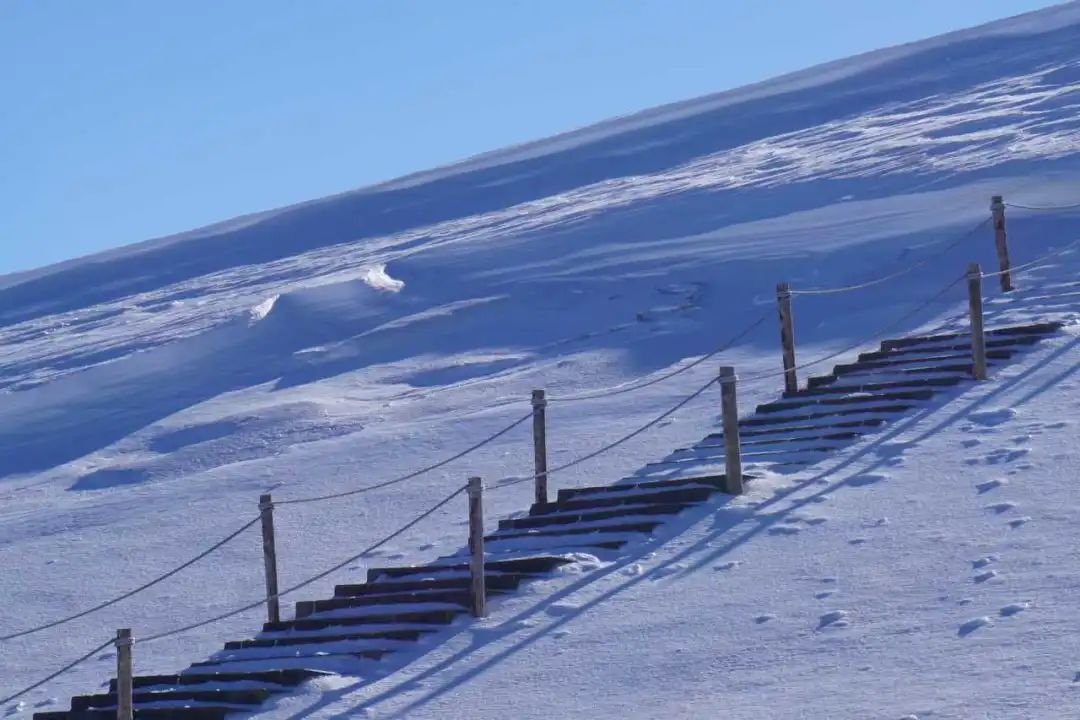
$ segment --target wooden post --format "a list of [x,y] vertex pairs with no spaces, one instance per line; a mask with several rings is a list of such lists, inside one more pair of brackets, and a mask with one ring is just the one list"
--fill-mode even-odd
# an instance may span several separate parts
[[782,282],[777,285],[777,296],[781,333],[782,352],[785,382],[785,391],[791,393],[798,392],[798,383],[796,369],[794,331],[790,289],[788,283]]
[[548,475],[546,433],[546,410],[547,402],[544,390],[533,390],[532,395],[534,454],[535,490],[535,502],[539,504],[548,503]]
[[967,274],[969,294],[970,322],[973,368],[973,377],[977,380],[987,380],[987,363],[982,304],[981,269],[978,263],[973,263],[968,266]]
[[481,618],[486,616],[486,593],[483,506],[482,498],[483,488],[481,478],[473,477],[468,480],[467,488],[469,503],[469,532],[471,595],[471,610],[474,617]]
[[1001,288],[1003,292],[1008,292],[1014,289],[1011,280],[1011,267],[1008,250],[1005,221],[1005,207],[1002,196],[998,195],[992,197],[991,207],[997,255],[999,263]]
[[721,388],[723,432],[725,444],[725,492],[736,495],[743,493],[743,487],[736,387],[737,376],[733,367],[723,365],[719,370],[719,380]]
[[118,629],[114,643],[116,649],[117,665],[117,720],[133,720],[133,697],[132,634],[130,629]]
[[268,494],[262,494],[259,499],[259,508],[261,516],[262,537],[263,545],[267,613],[268,621],[272,623],[280,622],[280,610],[278,590],[278,582],[272,496]]

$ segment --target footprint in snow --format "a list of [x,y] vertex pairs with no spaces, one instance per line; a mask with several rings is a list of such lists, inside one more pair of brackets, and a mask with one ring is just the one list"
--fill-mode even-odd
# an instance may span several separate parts
[[763,614],[755,617],[754,622],[758,624],[763,624],[771,621],[777,618],[772,614]]
[[994,503],[986,506],[986,510],[991,511],[997,514],[1002,514],[1017,507],[1015,502],[1004,502]]
[[1000,558],[996,555],[989,555],[971,562],[974,569],[980,569],[989,565],[994,562],[998,561]]
[[731,570],[739,567],[742,563],[742,561],[732,560],[717,565],[712,568],[717,571],[722,571]]
[[1008,524],[1011,528],[1015,529],[1022,526],[1031,520],[1031,518],[1027,516],[1017,518],[1009,521]]
[[1008,482],[1004,479],[995,479],[980,483],[975,486],[979,494],[983,494],[1001,487]]
[[987,427],[991,427],[1000,425],[1016,417],[1018,413],[1012,408],[1002,408],[970,413],[967,418],[975,424]]
[[643,565],[636,563],[629,566],[622,571],[624,575],[631,576],[639,576],[643,574],[644,570]]
[[801,532],[801,528],[790,526],[776,526],[769,528],[768,532],[769,534],[778,536],[783,535],[796,535]]
[[867,538],[859,537],[855,538],[849,540],[847,544],[856,546],[864,544],[867,542]]
[[1020,603],[1015,603],[1004,606],[1000,609],[999,614],[1003,617],[1010,617],[1020,613],[1029,608],[1030,604],[1026,602],[1022,602]]
[[817,628],[819,630],[829,627],[847,627],[849,624],[849,615],[847,611],[841,610],[826,613],[820,616]]
[[568,630],[559,630],[552,633],[552,637],[556,639],[562,639],[572,634],[572,632]]
[[998,575],[997,571],[993,570],[989,570],[982,573],[975,575],[973,579],[975,583],[983,583],[988,581],[992,579]]
[[650,578],[655,581],[674,575],[686,569],[686,565],[682,563],[677,563],[667,567],[660,568],[651,573]]
[[814,594],[814,598],[820,600],[825,599],[833,595],[835,591],[822,591]]
[[1009,449],[1003,448],[994,451],[988,454],[984,458],[987,464],[1004,464],[1013,462],[1023,457],[1029,453],[1031,449],[1025,448],[1021,448]]
[[965,448],[971,448],[980,445],[982,441],[976,438],[972,438],[970,439],[966,439],[961,442],[961,445]]
[[958,636],[965,637],[970,634],[981,628],[992,624],[991,619],[987,616],[982,616],[968,621],[960,625],[958,629]]
[[554,603],[546,608],[546,612],[549,616],[556,617],[563,617],[574,614],[580,611],[580,607],[579,606],[566,603]]
[[851,477],[845,482],[848,484],[855,487],[861,487],[875,484],[888,479],[888,476],[881,474],[863,474]]

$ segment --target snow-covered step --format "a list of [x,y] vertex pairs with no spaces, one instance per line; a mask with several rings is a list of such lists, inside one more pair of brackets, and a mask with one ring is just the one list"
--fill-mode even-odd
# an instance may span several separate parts
[[269,660],[284,657],[304,657],[318,655],[334,655],[338,654],[361,655],[367,658],[377,660],[390,653],[413,645],[415,641],[407,641],[363,639],[332,639],[328,638],[287,645],[282,644],[267,646],[256,645],[220,651],[212,656],[210,660],[225,661],[248,660]]
[[[164,703],[173,702],[191,704],[208,704],[213,706],[243,708],[247,706],[257,707],[262,704],[275,693],[268,690],[244,690],[224,689],[202,690],[177,689],[168,691],[150,692],[139,690],[133,692],[132,700],[135,707],[161,707]],[[115,693],[74,696],[71,701],[71,708],[74,712],[89,710],[116,710],[118,700]]]
[[[248,689],[252,687],[285,688],[296,686],[315,678],[327,676],[328,673],[307,669],[283,669],[258,672],[228,673],[217,673],[158,675],[137,676],[133,678],[133,687],[137,689],[156,690],[167,690],[182,687],[204,688],[209,685],[242,689]],[[116,692],[117,681],[114,677],[109,684],[110,692]]]
[[[792,448],[811,447],[817,447],[823,444],[834,444],[839,447],[858,439],[867,433],[858,429],[849,429],[830,432],[819,432],[807,431],[807,435],[797,433],[772,437],[758,437],[740,438],[740,446],[746,453],[779,445]],[[698,450],[707,451],[724,448],[723,435],[715,436],[710,435],[690,448],[679,449],[676,453]]]
[[[1034,337],[1038,339],[1053,334],[1062,328],[1061,322],[1044,322],[1024,325],[994,328],[987,331],[988,341]],[[929,336],[918,336],[885,340],[881,343],[882,349],[886,350],[924,345],[938,345],[963,339],[967,339],[971,336],[966,333],[949,333]]]
[[504,520],[499,523],[499,528],[525,528],[578,523],[579,522],[620,521],[625,518],[667,516],[674,515],[694,506],[694,503],[657,503],[653,504],[626,505],[613,508],[606,508],[594,510],[573,510],[565,512],[552,512]]
[[485,550],[487,554],[498,554],[506,552],[532,551],[539,550],[570,552],[601,550],[618,550],[637,538],[634,533],[597,532],[576,536],[567,536],[554,533],[520,537],[509,537],[493,536],[485,541]]
[[971,365],[967,364],[962,372],[950,373],[940,373],[935,369],[916,369],[912,371],[863,373],[839,376],[834,375],[822,376],[815,376],[808,378],[806,387],[797,391],[782,393],[784,398],[800,397],[818,394],[847,394],[857,392],[870,392],[919,388],[944,389],[972,380]]
[[415,628],[373,631],[344,632],[339,628],[326,628],[320,632],[261,635],[254,639],[238,641],[230,641],[225,644],[225,650],[240,650],[249,648],[274,647],[285,647],[318,643],[338,642],[360,640],[394,640],[404,642],[416,642],[426,635],[437,631],[437,627],[427,626],[422,629]]
[[622,522],[604,521],[600,524],[585,523],[576,525],[560,525],[537,528],[501,529],[485,537],[485,542],[499,542],[509,539],[514,539],[544,537],[557,537],[561,538],[613,533],[624,535],[631,533],[649,533],[664,522],[663,520],[637,520],[623,519]]
[[861,392],[840,396],[811,396],[800,398],[785,399],[759,405],[755,410],[755,414],[767,414],[791,409],[804,408],[835,407],[856,406],[870,402],[885,402],[897,400],[903,401],[928,400],[933,397],[934,391],[930,389],[915,389],[913,390],[878,392]]
[[780,413],[773,415],[753,416],[740,420],[740,428],[744,427],[752,429],[770,425],[784,426],[819,419],[834,418],[841,419],[862,416],[885,419],[889,416],[909,411],[916,406],[911,402],[898,402],[873,402],[863,406],[823,409],[812,411],[785,413]]
[[686,488],[710,488],[715,489],[719,487],[722,480],[719,476],[702,476],[702,477],[666,482],[622,482],[607,486],[596,486],[562,489],[558,491],[557,500],[566,501],[585,498],[626,497],[636,494],[651,493],[659,489]]
[[[435,593],[443,591],[467,591],[471,581],[467,573],[458,573],[457,576],[441,578],[425,578],[417,580],[382,580],[370,583],[354,584],[342,584],[335,586],[335,597],[360,597],[393,595],[401,593]],[[485,576],[488,592],[507,592],[516,590],[523,580],[529,579],[530,575],[507,573],[489,573]]]
[[[331,599],[311,601],[300,601],[296,603],[295,617],[298,619],[318,613],[334,610],[367,607],[384,607],[403,604],[415,605],[448,604],[467,605],[467,592],[462,588],[455,590],[445,590],[351,597],[336,597]],[[463,602],[463,593],[466,597]]]
[[660,488],[638,492],[620,493],[595,496],[585,495],[565,500],[533,505],[530,512],[537,515],[553,512],[572,510],[581,510],[647,503],[696,503],[706,500],[720,489],[714,486],[694,484],[688,487]]
[[298,630],[310,630],[331,627],[359,626],[373,624],[386,624],[401,623],[439,625],[449,624],[461,612],[460,608],[448,608],[409,611],[405,610],[384,610],[379,613],[348,615],[313,616],[305,618],[264,624],[264,630],[269,632],[293,629]]
[[[485,572],[507,572],[519,574],[542,575],[551,572],[561,566],[573,562],[572,559],[555,555],[535,555],[526,557],[485,562]],[[443,563],[420,566],[409,566],[374,568],[367,570],[369,583],[383,576],[395,578],[418,576],[422,577],[435,573],[450,571],[467,572],[469,565],[465,562],[451,560]]]

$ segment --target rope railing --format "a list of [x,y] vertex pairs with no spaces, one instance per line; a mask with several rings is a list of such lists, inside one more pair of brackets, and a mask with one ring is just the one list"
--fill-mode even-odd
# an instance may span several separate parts
[[0,700],[0,705],[6,704],[21,697],[73,669],[82,663],[88,660],[96,654],[113,644],[112,638],[91,650],[77,659],[69,663],[60,669],[36,682]]
[[644,425],[608,444],[581,457],[541,473],[531,475],[506,477],[494,484],[493,488],[497,489],[514,485],[528,481],[535,481],[542,478],[548,478],[555,474],[593,459],[619,446],[645,432],[704,393],[707,389],[716,383],[715,378],[710,380],[672,407],[651,420]]
[[1061,255],[1080,244],[1080,238],[1079,238],[1061,247],[1055,249],[1037,258],[1026,263],[1003,270],[982,273],[982,277],[986,278],[999,276],[1005,274],[1021,274],[1031,270],[1040,269],[1041,263]]
[[1080,209],[1080,203],[1076,203],[1064,205],[1050,206],[1039,206],[1022,204],[1009,202],[1005,202],[1004,205],[1012,208],[1033,211],[1037,211],[1052,212],[1068,210]]
[[[357,561],[401,535],[435,513],[465,491],[465,487],[461,486],[440,501],[388,535],[335,565],[285,589],[279,593],[278,597],[288,595],[312,584]],[[266,604],[267,599],[263,598],[229,611],[204,620],[189,624],[140,639],[138,643],[143,644],[175,636],[231,618]]]
[[[885,335],[917,315],[931,305],[938,301],[958,284],[965,279],[967,275],[960,275],[915,308],[896,319],[854,342],[838,350],[812,360],[795,365],[792,369],[799,370],[828,361],[848,352],[852,351],[876,339],[880,339]],[[786,369],[750,375],[740,379],[741,384],[763,379],[780,377],[791,371]]]
[[730,348],[758,327],[774,312],[770,308],[720,346],[682,367],[645,382],[638,383],[627,386],[618,386],[598,391],[571,396],[553,397],[548,398],[549,403],[560,403],[581,401],[612,397],[628,393],[658,384],[688,371],[698,366],[722,352]]
[[0,641],[7,641],[26,636],[48,629],[59,626],[94,613],[116,604],[159,584],[198,562],[230,542],[259,521],[261,517],[257,516],[238,529],[189,560],[158,576],[152,580],[120,595],[87,609],[57,620],[51,621],[32,628],[0,636]]
[[861,283],[845,286],[826,288],[813,288],[799,289],[793,288],[789,291],[791,295],[821,295],[843,293],[871,287],[908,274],[940,258],[972,236],[990,222],[992,218],[986,218],[962,234],[936,253],[931,254],[911,265],[881,277]]

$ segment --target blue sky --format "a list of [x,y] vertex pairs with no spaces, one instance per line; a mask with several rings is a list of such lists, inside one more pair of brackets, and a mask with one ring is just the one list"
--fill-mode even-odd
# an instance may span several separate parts
[[0,273],[20,270],[196,227],[250,212],[327,195],[648,107],[734,87],[825,61],[1055,4],[1044,0],[912,0],[892,4],[873,0],[458,0],[231,0],[219,3],[202,0],[0,0]]

